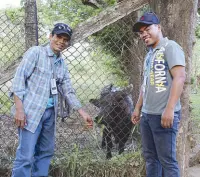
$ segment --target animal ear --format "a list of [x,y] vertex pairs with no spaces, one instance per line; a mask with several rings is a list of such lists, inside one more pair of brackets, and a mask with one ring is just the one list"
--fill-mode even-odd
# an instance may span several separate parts
[[111,91],[113,86],[112,82],[109,87],[110,92]]
[[130,94],[131,94],[131,93],[133,89],[133,85],[131,84],[129,85],[122,90],[124,92],[122,93]]
[[99,108],[100,107],[100,103],[99,99],[90,99],[89,102]]
[[108,94],[112,91],[113,85],[114,84],[110,84],[106,86],[102,89],[101,94],[101,96],[104,96]]

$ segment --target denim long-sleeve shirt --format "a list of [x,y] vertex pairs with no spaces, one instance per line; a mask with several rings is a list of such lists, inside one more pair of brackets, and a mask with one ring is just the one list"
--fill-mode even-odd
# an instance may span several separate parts
[[[40,121],[42,116],[44,113],[47,106],[48,100],[50,96],[50,82],[53,76],[53,70],[51,66],[51,60],[54,60],[54,54],[49,45],[45,46],[36,46],[32,47],[25,53],[21,62],[17,69],[16,73],[13,80],[12,87],[12,92],[22,101],[27,122],[25,129],[26,129],[34,133]],[[55,68],[56,78],[59,83],[61,83],[65,95],[68,99],[69,105],[71,109],[77,110],[81,108],[81,105],[78,99],[76,98],[74,89],[72,87],[68,69],[64,62],[64,61],[60,55],[56,60]],[[57,115],[58,96],[56,94],[54,101],[54,105],[56,117]]]

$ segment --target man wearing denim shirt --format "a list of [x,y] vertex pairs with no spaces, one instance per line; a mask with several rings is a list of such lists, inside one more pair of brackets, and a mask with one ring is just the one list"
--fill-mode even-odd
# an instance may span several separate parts
[[58,97],[56,92],[50,90],[55,89],[52,83],[52,81],[55,85],[55,81],[62,85],[62,88],[71,108],[78,111],[89,127],[92,127],[93,122],[90,116],[83,110],[81,105],[75,95],[75,91],[72,87],[67,66],[65,66],[64,61],[61,56],[61,52],[68,47],[72,35],[72,31],[70,27],[63,23],[57,23],[54,27],[50,36],[50,43],[46,46],[35,46],[30,48],[24,55],[14,77],[12,87],[15,106],[14,114],[15,122],[18,127],[19,137],[19,145],[17,149],[16,156],[13,166],[12,177],[43,177],[48,176],[48,172],[51,159],[54,153],[55,135],[55,120],[57,116]]
[[[145,57],[144,68],[144,78],[139,97],[132,115],[132,122],[135,124],[140,121],[140,127],[141,133],[143,154],[146,162],[146,177],[162,177],[162,173],[166,177],[180,177],[179,167],[176,158],[176,137],[180,120],[180,109],[181,111],[180,97],[182,92],[185,79],[185,58],[183,50],[176,42],[163,37],[161,29],[160,21],[155,13],[149,12],[140,17],[138,22],[134,24],[133,29],[134,32],[138,32],[140,37],[149,49],[149,51]],[[142,116],[140,116],[142,112]]]

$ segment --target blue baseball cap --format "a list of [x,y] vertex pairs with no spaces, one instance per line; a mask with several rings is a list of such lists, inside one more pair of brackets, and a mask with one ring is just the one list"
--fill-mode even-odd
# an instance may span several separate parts
[[160,21],[156,14],[153,12],[148,12],[144,13],[144,15],[140,17],[140,18],[133,26],[133,31],[135,32],[139,32],[140,28],[143,26],[155,24],[160,24]]
[[66,24],[62,23],[58,23],[56,24],[55,24],[53,29],[52,32],[52,33],[57,34],[67,34],[70,38],[70,40],[73,32],[71,28]]

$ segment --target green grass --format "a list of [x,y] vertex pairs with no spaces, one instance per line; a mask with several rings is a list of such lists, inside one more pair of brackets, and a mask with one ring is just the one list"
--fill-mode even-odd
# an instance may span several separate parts
[[190,96],[190,101],[191,105],[190,103],[191,111],[191,118],[192,128],[191,126],[193,133],[199,133],[200,135],[200,90],[198,90],[197,93],[191,93]]
[[52,162],[51,167],[50,176],[54,176],[77,177],[93,177],[91,176],[100,177],[127,177],[129,176],[140,177],[144,176],[144,161],[141,155],[141,151],[120,155],[118,155],[109,160],[97,158],[92,151],[92,150],[85,149],[87,150],[79,150],[77,146],[75,146],[72,152],[69,152],[63,155],[62,158],[55,158]]
[[12,103],[9,97],[4,93],[0,92],[0,114],[9,115],[10,113],[10,109],[12,105]]
[[200,121],[200,91],[199,91],[195,94],[192,93],[190,96],[191,105],[192,109],[191,116],[193,117],[191,117],[193,120],[196,119]]

